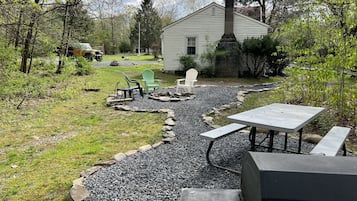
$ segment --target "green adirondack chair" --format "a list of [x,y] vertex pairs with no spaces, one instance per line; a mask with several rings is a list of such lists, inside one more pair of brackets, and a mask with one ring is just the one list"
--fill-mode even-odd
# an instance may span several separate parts
[[153,71],[148,69],[149,70],[144,70],[142,73],[143,80],[144,84],[144,89],[147,94],[149,93],[149,89],[154,89],[152,90],[160,89],[161,87],[161,80],[157,79],[154,78],[154,73]]

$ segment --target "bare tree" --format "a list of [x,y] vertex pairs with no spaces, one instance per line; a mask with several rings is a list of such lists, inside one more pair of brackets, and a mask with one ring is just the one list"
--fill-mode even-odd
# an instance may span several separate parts
[[179,14],[179,3],[174,0],[157,0],[154,2],[154,6],[157,10],[160,17],[162,21],[163,26],[165,26],[169,24],[178,18]]

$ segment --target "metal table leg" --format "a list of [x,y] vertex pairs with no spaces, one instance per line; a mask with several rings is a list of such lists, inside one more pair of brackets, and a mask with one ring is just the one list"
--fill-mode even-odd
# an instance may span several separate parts
[[301,152],[302,137],[303,128],[302,130],[302,127],[299,131],[299,137],[298,150],[298,154],[302,153]]
[[251,151],[255,151],[255,146],[256,132],[256,127],[252,127],[249,134],[249,139],[251,143]]
[[273,146],[273,142],[274,132],[275,131],[271,130],[269,132],[270,137],[269,141],[269,145],[268,152],[272,152]]
[[229,171],[240,175],[241,173],[239,171],[235,170],[225,167],[215,164],[210,161],[209,154],[213,145],[214,141],[210,141],[206,154],[206,159],[208,164],[217,168]]
[[287,150],[287,140],[288,134],[286,131],[285,135],[284,146],[284,150]]

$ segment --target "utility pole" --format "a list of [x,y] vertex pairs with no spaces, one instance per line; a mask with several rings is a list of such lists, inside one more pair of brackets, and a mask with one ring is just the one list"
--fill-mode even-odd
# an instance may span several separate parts
[[140,28],[140,21],[138,24],[138,33],[139,31],[138,36],[138,56],[140,56],[140,31],[141,33]]

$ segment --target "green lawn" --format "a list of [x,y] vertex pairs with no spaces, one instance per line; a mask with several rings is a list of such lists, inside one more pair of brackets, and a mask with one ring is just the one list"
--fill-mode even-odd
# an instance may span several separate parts
[[[129,67],[99,69],[91,76],[77,78],[72,90],[79,90],[79,96],[73,99],[63,101],[55,100],[35,100],[26,102],[21,110],[15,110],[13,106],[2,102],[1,113],[6,114],[6,118],[1,118],[0,123],[0,200],[64,200],[72,184],[73,180],[79,178],[80,172],[89,168],[96,162],[110,160],[114,154],[134,149],[146,144],[152,144],[161,140],[161,129],[167,114],[136,113],[117,111],[105,105],[105,100],[108,95],[114,92],[115,83],[123,80],[121,72],[125,71],[134,77],[138,77],[143,69],[149,68],[146,66],[133,68]],[[84,92],[82,88],[99,88],[100,92]],[[138,121],[145,122],[145,126],[138,126]],[[150,66],[156,71],[162,66]]]

